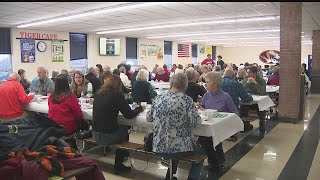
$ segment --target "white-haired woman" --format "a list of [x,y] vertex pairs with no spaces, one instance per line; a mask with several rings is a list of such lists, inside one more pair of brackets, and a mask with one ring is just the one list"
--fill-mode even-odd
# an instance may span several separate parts
[[146,102],[149,104],[151,104],[153,99],[157,96],[157,94],[155,90],[152,86],[148,81],[149,77],[149,73],[147,70],[143,69],[141,69],[138,73],[136,77],[136,81],[134,83],[132,87],[132,94],[133,102],[141,103],[142,102]]
[[207,73],[211,71],[208,65],[201,65],[200,69],[202,72],[201,76],[200,76],[198,81],[201,82],[205,82],[205,77]]
[[169,74],[165,73],[164,69],[162,67],[158,67],[157,69],[157,73],[154,79],[154,80],[166,82],[169,82],[170,77]]
[[130,87],[131,85],[131,83],[127,75],[126,74],[126,68],[122,66],[119,68],[120,74],[120,78],[123,83],[125,87]]
[[[207,109],[214,109],[220,112],[226,112],[239,114],[237,108],[234,103],[230,95],[220,89],[220,85],[222,80],[220,73],[214,72],[208,72],[205,78],[206,80],[206,85],[208,92],[202,97],[201,107]],[[210,168],[213,169],[225,170],[228,165],[227,160],[226,162],[224,151],[223,153],[222,143],[219,143],[214,150],[213,146],[212,137],[204,137],[200,136],[198,140],[199,142],[206,151],[208,158],[208,163]]]
[[[185,94],[185,92],[188,86],[188,80],[185,74],[181,73],[173,75],[170,79],[170,88],[169,92],[157,96],[154,100],[150,109],[147,114],[147,121],[151,122],[154,121],[153,134],[153,152],[157,153],[165,157],[173,157],[176,159],[172,161],[172,166],[173,174],[177,172],[178,159],[194,153],[204,153],[202,149],[198,145],[191,132],[191,129],[200,125],[201,121],[198,111],[191,98]],[[190,170],[188,179],[200,179],[200,175],[203,164],[203,161],[196,163],[192,163],[192,166]],[[165,179],[169,179],[170,173],[169,168]]]
[[247,73],[245,68],[243,67],[244,68],[239,68],[238,73],[236,79],[237,80],[240,82],[241,82],[247,77]]

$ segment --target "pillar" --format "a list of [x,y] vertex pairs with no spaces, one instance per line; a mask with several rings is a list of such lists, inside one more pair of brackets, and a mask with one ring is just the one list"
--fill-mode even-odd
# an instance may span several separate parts
[[312,79],[311,88],[311,93],[320,93],[320,30],[315,30],[313,31],[312,42],[313,42],[312,47],[312,66],[311,81]]
[[301,109],[300,103],[303,103],[300,98],[301,96],[300,84],[301,80],[301,42],[302,20],[302,2],[280,2],[280,77],[279,112],[279,121],[281,122],[296,123],[299,119],[300,112],[304,110]]

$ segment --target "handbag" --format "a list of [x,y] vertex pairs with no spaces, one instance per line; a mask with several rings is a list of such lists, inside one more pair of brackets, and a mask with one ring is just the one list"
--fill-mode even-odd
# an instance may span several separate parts
[[144,150],[148,152],[152,152],[153,138],[153,133],[148,133],[150,134],[145,135],[144,140]]

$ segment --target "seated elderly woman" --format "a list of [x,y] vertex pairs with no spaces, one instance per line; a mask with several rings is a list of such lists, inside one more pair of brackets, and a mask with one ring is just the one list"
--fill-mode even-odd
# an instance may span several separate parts
[[276,66],[274,66],[272,71],[273,71],[272,75],[268,78],[267,85],[274,85],[279,86],[279,79],[280,79],[279,75],[280,67]]
[[[238,114],[238,110],[229,94],[225,92],[220,89],[220,85],[222,80],[220,73],[214,72],[209,72],[206,76],[206,85],[208,92],[202,97],[201,107],[207,109],[214,109],[220,112],[225,112],[234,113]],[[210,169],[215,169],[224,170],[228,167],[228,162],[226,161],[222,146],[222,143],[219,143],[214,150],[213,146],[212,137],[204,137],[200,136],[198,140],[199,142],[206,151],[208,158],[208,162]]]
[[247,73],[245,68],[239,68],[236,79],[237,80],[240,82],[244,80],[247,76]]
[[147,70],[143,69],[141,69],[138,73],[136,77],[136,80],[133,85],[132,90],[132,94],[133,102],[141,103],[142,102],[146,102],[149,104],[151,104],[153,99],[155,98],[157,94],[155,90],[148,81],[149,76],[149,72]]
[[131,87],[131,83],[127,75],[126,74],[126,68],[122,66],[119,68],[120,74],[120,78],[125,87]]
[[[128,127],[126,126],[120,126],[118,123],[118,118],[119,110],[126,119],[131,119],[137,116],[137,115],[144,109],[140,106],[132,110],[126,101],[123,92],[121,91],[122,85],[120,78],[116,75],[112,75],[110,76],[105,76],[103,85],[96,95],[94,96],[93,109],[93,118],[92,122],[93,128],[93,138],[98,144],[109,145],[118,143],[129,140]],[[115,164],[114,166],[115,174],[122,172],[126,172],[132,169],[122,164],[126,156],[128,156],[128,152],[120,149],[116,150]]]
[[[170,157],[181,158],[187,155],[195,153],[204,153],[197,143],[192,134],[191,129],[200,125],[201,121],[198,111],[191,98],[184,93],[188,85],[188,81],[186,75],[182,73],[179,73],[172,76],[170,80],[170,88],[169,92],[159,95],[155,98],[150,110],[147,114],[147,121],[154,121],[153,136],[153,152],[158,153],[166,157]],[[203,161],[198,163],[193,163],[189,173],[188,179],[199,179],[203,163]],[[173,174],[175,174],[177,170],[178,160],[173,160]],[[170,173],[169,168],[165,179],[169,179]]]
[[169,82],[170,77],[169,74],[165,73],[164,69],[162,67],[158,67],[157,69],[157,73],[154,79],[154,80],[166,82]]
[[200,68],[202,72],[201,76],[199,78],[198,82],[205,82],[205,77],[208,72],[210,72],[210,69],[208,65],[202,65]]
[[201,86],[195,82],[197,82],[197,71],[192,68],[188,68],[186,72],[187,77],[189,82],[188,83],[188,87],[185,93],[192,98],[194,102],[197,102],[199,94],[201,96],[202,96],[208,91],[202,86]]

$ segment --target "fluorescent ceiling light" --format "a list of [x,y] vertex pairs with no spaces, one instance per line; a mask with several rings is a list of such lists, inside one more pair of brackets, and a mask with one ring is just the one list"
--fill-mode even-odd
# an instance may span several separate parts
[[181,34],[166,35],[158,36],[151,36],[145,38],[152,39],[164,38],[173,37],[183,37],[196,36],[211,35],[228,34],[238,34],[255,33],[273,32],[280,32],[280,29],[265,29],[263,30],[255,30],[237,31],[229,31],[221,32],[203,33],[199,33]]
[[92,16],[95,15],[100,14],[113,12],[126,10],[139,8],[151,6],[160,5],[166,3],[170,3],[168,2],[152,2],[144,3],[138,2],[140,3],[132,2],[134,3],[130,2],[132,3],[128,3],[115,6],[102,8],[85,11],[85,12],[77,14],[69,14],[48,19],[41,20],[23,24],[16,26],[19,28],[23,28],[27,27],[34,26],[51,23],[56,22],[73,19],[84,17]]
[[[229,39],[224,38],[210,39],[193,40],[189,40],[179,41],[182,42],[198,42],[213,41],[218,41],[223,40],[223,41],[227,40],[225,41],[240,40],[250,40],[259,38],[261,37],[248,37],[244,38],[227,38]],[[265,39],[278,39],[281,37],[276,37],[277,36],[273,37],[262,37]]]
[[278,16],[262,16],[264,17],[260,17],[242,18],[233,19],[215,20],[211,21],[195,22],[184,23],[176,24],[166,24],[168,25],[162,24],[164,25],[151,26],[137,27],[120,29],[116,30],[108,30],[100,32],[95,33],[98,34],[106,34],[117,33],[134,31],[151,30],[169,28],[181,27],[192,26],[206,25],[213,24],[223,24],[227,23],[246,22],[256,21],[273,20],[274,20],[280,17]]

